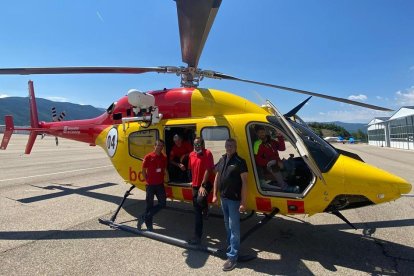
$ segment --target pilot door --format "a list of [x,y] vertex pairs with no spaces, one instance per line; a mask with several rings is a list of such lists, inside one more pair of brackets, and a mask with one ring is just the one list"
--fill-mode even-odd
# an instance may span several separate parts
[[293,145],[292,141],[283,128],[275,126],[269,123],[256,122],[248,123],[247,130],[247,134],[250,147],[250,151],[254,174],[259,192],[264,195],[268,196],[297,198],[302,196],[311,188],[315,181],[314,176],[309,168]]

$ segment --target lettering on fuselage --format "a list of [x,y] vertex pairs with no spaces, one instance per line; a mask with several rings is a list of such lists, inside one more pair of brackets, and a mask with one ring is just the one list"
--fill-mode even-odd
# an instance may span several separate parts
[[139,180],[140,182],[144,182],[145,180],[143,176],[142,171],[139,171],[138,173],[131,167],[129,167],[129,180],[132,182]]
[[64,126],[63,131],[64,134],[80,134],[80,130],[79,127],[72,127]]

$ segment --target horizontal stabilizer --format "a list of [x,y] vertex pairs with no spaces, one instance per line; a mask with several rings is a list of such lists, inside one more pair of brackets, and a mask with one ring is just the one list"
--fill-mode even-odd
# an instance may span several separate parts
[[31,131],[29,135],[29,137],[28,141],[26,145],[25,154],[30,154],[31,151],[35,141],[38,134],[34,131]]
[[3,138],[1,144],[0,149],[4,150],[6,149],[11,137],[13,133],[14,127],[13,117],[10,115],[6,115],[5,118],[5,129]]

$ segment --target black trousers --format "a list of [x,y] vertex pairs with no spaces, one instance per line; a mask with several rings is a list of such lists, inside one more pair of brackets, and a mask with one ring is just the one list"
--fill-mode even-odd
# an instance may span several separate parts
[[192,191],[193,201],[194,212],[195,222],[195,236],[196,236],[201,239],[203,232],[203,210],[207,210],[208,208],[208,195],[212,189],[212,185],[209,181],[206,186],[207,194],[206,196],[198,196],[199,187],[193,187]]
[[[166,194],[164,186],[164,184],[159,184],[157,185],[146,185],[146,210],[143,216],[145,220],[146,225],[152,225],[153,221],[153,216],[158,212],[164,207],[166,206]],[[154,206],[154,196],[156,196],[158,201],[157,205]]]
[[[191,181],[189,177],[189,172],[187,168],[186,169],[187,170],[183,171],[178,167],[170,163],[168,167],[168,169],[170,181],[174,182],[187,183]],[[188,157],[187,157],[183,159],[183,164],[187,167],[188,161]],[[180,163],[180,162],[179,158],[174,158],[174,162]]]

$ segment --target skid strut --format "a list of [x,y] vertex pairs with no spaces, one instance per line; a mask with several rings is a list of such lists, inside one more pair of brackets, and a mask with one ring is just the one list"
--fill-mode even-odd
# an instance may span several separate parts
[[109,220],[104,219],[100,218],[98,220],[100,221],[98,222],[108,225],[110,224],[104,222],[113,222],[115,221],[118,214],[124,203],[129,195],[131,195],[131,192],[135,187],[133,184],[128,191],[126,191],[122,200],[115,212]]

